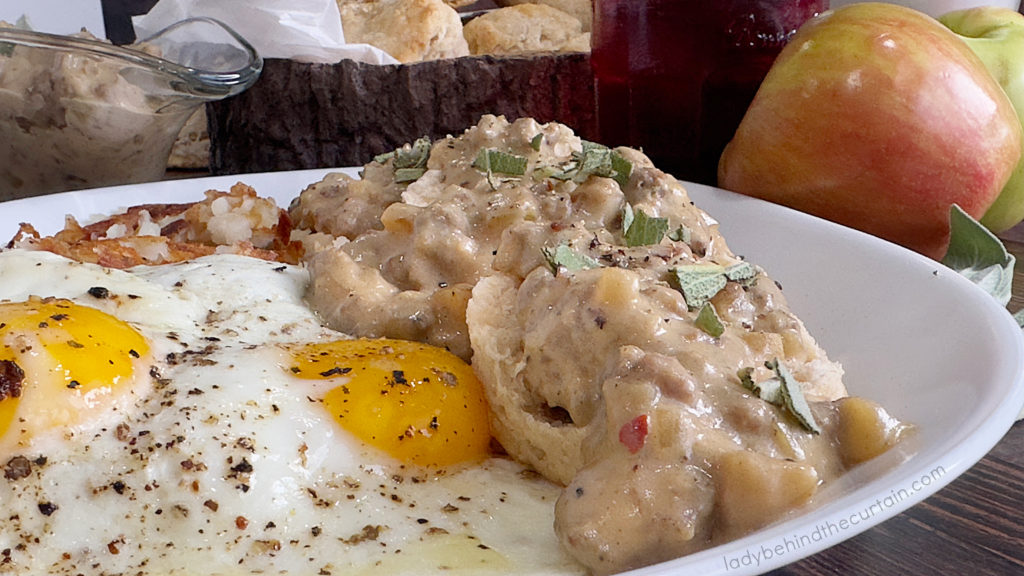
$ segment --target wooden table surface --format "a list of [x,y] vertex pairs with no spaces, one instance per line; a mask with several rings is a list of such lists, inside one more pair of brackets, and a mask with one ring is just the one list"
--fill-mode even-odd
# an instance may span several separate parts
[[[1024,575],[1024,420],[1015,424],[989,454],[945,488],[902,514],[825,551],[770,573],[770,576],[819,576],[824,575],[869,576],[990,576]],[[1004,243],[1017,260],[1010,310],[1017,311],[1024,306],[1024,226],[1002,235]]]

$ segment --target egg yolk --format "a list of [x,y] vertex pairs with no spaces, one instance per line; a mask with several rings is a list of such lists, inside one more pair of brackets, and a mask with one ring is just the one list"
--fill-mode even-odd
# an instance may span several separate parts
[[330,389],[323,398],[323,404],[341,426],[362,441],[381,450],[402,461],[422,466],[437,467],[481,460],[488,455],[490,440],[487,405],[482,386],[469,365],[447,350],[415,342],[385,339],[361,339],[308,344],[291,349],[292,359],[291,372],[302,379],[337,379],[338,385]]
[[83,412],[95,411],[120,389],[130,385],[140,358],[148,356],[149,347],[145,338],[128,324],[104,312],[63,299],[32,298],[26,302],[0,303],[0,438],[5,438],[17,418],[19,441],[24,441],[41,431],[71,426],[79,422]]

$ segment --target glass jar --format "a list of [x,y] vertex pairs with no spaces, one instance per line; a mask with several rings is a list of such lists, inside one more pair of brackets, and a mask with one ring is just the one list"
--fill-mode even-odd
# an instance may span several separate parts
[[719,156],[730,139],[777,54],[804,21],[829,8],[827,0],[594,0],[594,20],[592,38],[592,62],[596,83],[599,140],[609,146],[626,145],[642,149],[658,167],[684,180],[715,184]]
[[234,95],[251,86],[261,74],[263,61],[250,44],[223,23],[207,18],[190,18],[170,26],[137,45],[121,47],[90,37],[55,35],[8,27],[0,28],[0,201],[70,190],[158,180],[163,177],[172,145],[189,116],[205,103]]

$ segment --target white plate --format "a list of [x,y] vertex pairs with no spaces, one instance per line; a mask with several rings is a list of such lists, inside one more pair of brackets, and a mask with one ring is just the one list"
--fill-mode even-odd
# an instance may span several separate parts
[[[1024,405],[1024,336],[1005,309],[957,274],[927,258],[869,236],[771,204],[700,185],[687,184],[694,201],[718,219],[732,250],[765,267],[783,285],[792,307],[833,358],[845,365],[850,392],[878,401],[896,415],[919,429],[907,444],[851,472],[825,489],[815,508],[742,539],[700,553],[633,572],[645,576],[676,574],[746,576],[767,572],[841,542],[905,510],[942,488],[984,456],[1009,428]],[[326,169],[171,181],[61,194],[0,204],[0,243],[12,237],[19,222],[32,222],[44,235],[58,231],[67,212],[85,220],[123,206],[148,202],[179,202],[199,200],[208,188],[224,190],[241,180],[285,207],[305,186],[320,179]]]

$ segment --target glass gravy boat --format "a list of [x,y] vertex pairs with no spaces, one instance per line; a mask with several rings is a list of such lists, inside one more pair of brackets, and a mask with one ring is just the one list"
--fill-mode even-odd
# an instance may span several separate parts
[[164,175],[169,155],[177,136],[190,115],[202,105],[240,93],[254,83],[262,72],[263,60],[246,40],[220,21],[207,18],[187,18],[131,46],[116,46],[84,34],[64,36],[0,27],[0,201],[70,190],[160,180]]

